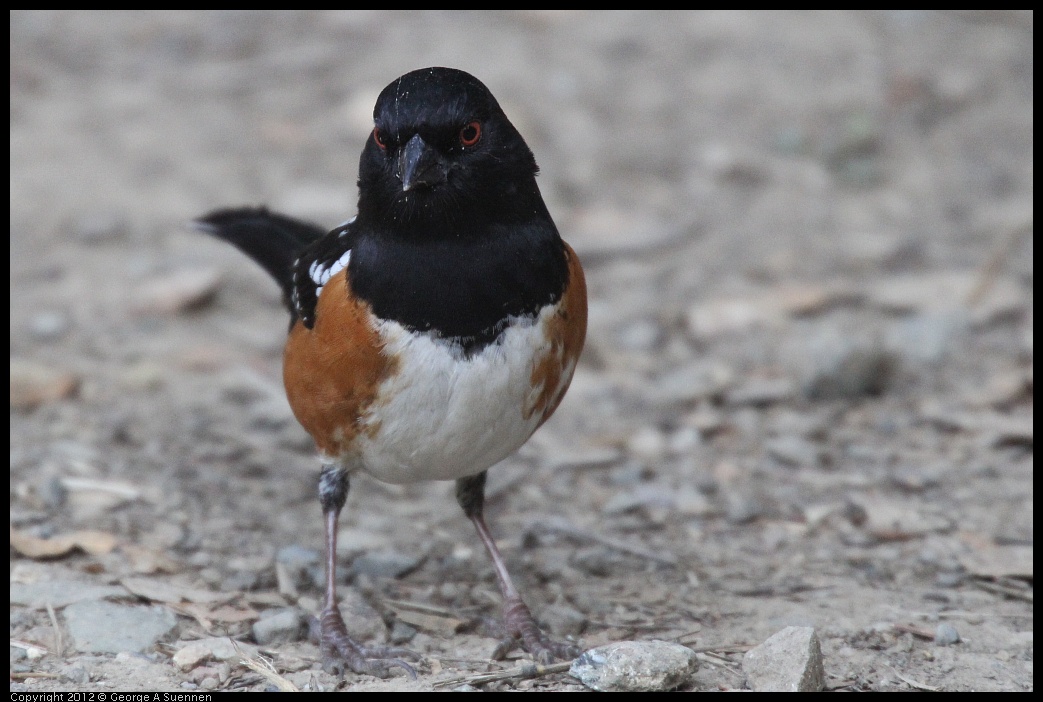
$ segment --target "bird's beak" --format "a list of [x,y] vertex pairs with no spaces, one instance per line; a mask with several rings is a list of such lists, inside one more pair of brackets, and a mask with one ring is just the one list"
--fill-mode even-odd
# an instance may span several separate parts
[[447,171],[445,162],[437,152],[426,144],[419,134],[415,134],[401,150],[399,155],[398,174],[401,181],[403,192],[408,191],[417,186],[433,186],[446,181],[446,175]]

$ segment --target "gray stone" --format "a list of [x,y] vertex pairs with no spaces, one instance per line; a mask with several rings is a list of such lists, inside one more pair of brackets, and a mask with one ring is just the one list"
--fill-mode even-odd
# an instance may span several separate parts
[[588,625],[588,618],[580,611],[566,604],[544,606],[540,613],[540,619],[546,623],[552,635],[556,637],[566,637],[571,636],[575,637],[581,635]]
[[297,609],[288,608],[272,612],[269,616],[262,615],[261,619],[254,623],[252,629],[255,641],[261,645],[269,645],[294,642],[301,640],[306,632],[306,623],[304,618]]
[[799,436],[791,434],[770,439],[765,442],[765,447],[768,454],[784,464],[796,467],[817,467],[821,462],[821,456],[818,446],[812,442]]
[[820,642],[813,627],[790,626],[771,636],[763,643],[747,652],[743,658],[742,667],[747,679],[748,686],[755,691],[807,692],[823,690],[825,680]]
[[97,585],[79,580],[54,579],[56,580],[44,580],[28,584],[12,582],[10,586],[10,603],[27,606],[36,609],[45,609],[48,604],[58,609],[77,602],[103,599],[107,597],[128,597],[127,589],[117,586]]
[[937,626],[934,640],[937,645],[942,646],[949,646],[960,642],[961,638],[956,628],[951,623],[943,622]]
[[125,651],[143,651],[151,647],[161,638],[173,630],[177,623],[175,615],[165,607],[157,606],[148,607],[124,605],[101,601],[87,601],[70,605],[63,610],[66,623],[74,647],[77,651],[100,653],[117,653]]
[[589,688],[599,691],[635,692],[642,691],[662,691],[674,689],[687,684],[698,667],[695,651],[676,643],[659,641],[623,641],[585,651],[572,665],[569,673]]
[[352,576],[365,575],[373,577],[394,578],[401,577],[415,570],[422,562],[422,558],[391,550],[369,552],[360,556],[353,561],[349,570]]
[[74,665],[70,665],[62,668],[60,672],[61,678],[64,681],[79,684],[84,684],[90,682],[90,676],[87,670],[82,667]]
[[804,386],[804,393],[807,398],[813,400],[854,399],[869,395],[877,395],[883,392],[897,374],[901,365],[899,357],[894,353],[880,346],[869,346],[850,349],[823,363],[814,371]]
[[30,321],[29,330],[33,337],[41,341],[54,341],[65,335],[69,329],[70,323],[67,315],[60,312],[50,311],[41,311],[34,315]]

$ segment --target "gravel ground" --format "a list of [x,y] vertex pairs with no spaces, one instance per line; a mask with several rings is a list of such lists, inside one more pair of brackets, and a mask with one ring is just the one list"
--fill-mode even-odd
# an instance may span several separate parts
[[[520,660],[488,664],[495,642],[485,623],[500,607],[492,569],[445,482],[403,487],[357,479],[341,524],[348,625],[369,642],[396,641],[427,657],[417,682],[322,674],[303,629],[320,598],[321,519],[314,495],[317,463],[282,394],[280,360],[286,319],[275,284],[235,251],[187,230],[184,222],[217,206],[262,204],[333,226],[353,213],[357,162],[377,92],[396,75],[428,64],[465,68],[487,83],[536,152],[547,205],[586,266],[592,308],[587,348],[565,404],[527,446],[491,473],[488,516],[526,598],[553,633],[593,646],[626,639],[665,639],[694,648],[702,665],[686,687],[701,690],[742,688],[742,653],[790,624],[816,628],[829,690],[1025,690],[1033,688],[1033,250],[1033,16],[1021,12],[762,13],[16,12],[11,14],[11,690],[262,690],[272,683],[239,663],[227,637],[268,658],[287,682],[307,689],[427,689]],[[578,680],[560,674],[487,683],[481,689],[581,690]]]

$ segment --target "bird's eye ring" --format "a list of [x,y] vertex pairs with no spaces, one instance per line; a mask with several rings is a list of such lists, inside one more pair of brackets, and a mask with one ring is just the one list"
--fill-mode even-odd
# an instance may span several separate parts
[[379,127],[374,127],[373,134],[374,141],[381,150],[386,150],[387,144],[386,135],[381,131]]
[[462,146],[467,147],[474,146],[481,139],[481,124],[477,121],[472,121],[462,128],[459,134],[459,139]]

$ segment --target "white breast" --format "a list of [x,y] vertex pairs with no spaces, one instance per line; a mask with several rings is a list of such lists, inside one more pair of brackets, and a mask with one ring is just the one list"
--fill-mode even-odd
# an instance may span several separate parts
[[547,353],[550,347],[544,329],[556,306],[546,307],[535,319],[520,320],[506,329],[499,341],[466,358],[460,349],[428,334],[411,332],[394,322],[381,322],[379,332],[389,356],[398,359],[398,366],[379,388],[377,398],[362,420],[364,428],[354,446],[356,455],[341,457],[347,469],[362,469],[383,481],[393,483],[452,479],[477,474],[505,458],[521,446],[538,427],[541,413],[524,413],[540,389],[531,386],[534,361]]

